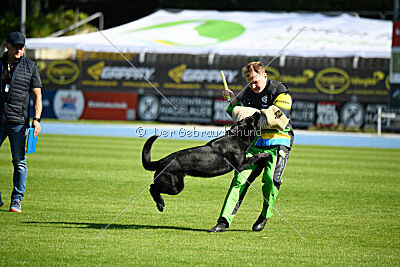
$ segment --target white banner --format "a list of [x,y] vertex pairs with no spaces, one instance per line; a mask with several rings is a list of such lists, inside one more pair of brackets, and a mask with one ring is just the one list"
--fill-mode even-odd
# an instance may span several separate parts
[[[390,58],[392,34],[392,21],[357,18],[345,14],[338,16],[327,16],[317,13],[285,13],[200,11],[184,10],[180,12],[171,12],[160,10],[142,19],[120,26],[105,31],[67,37],[39,38],[27,38],[27,47],[31,49],[40,48],[72,48],[90,51],[117,52],[115,46],[122,52],[143,52],[200,54],[215,53],[225,55],[274,56],[290,42],[284,50],[283,55],[310,57],[346,57],[357,56],[369,58]],[[292,41],[291,40],[301,31],[299,35]]]

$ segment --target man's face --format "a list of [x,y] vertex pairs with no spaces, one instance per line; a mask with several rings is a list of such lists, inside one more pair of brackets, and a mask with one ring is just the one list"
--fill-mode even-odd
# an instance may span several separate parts
[[267,74],[265,73],[257,73],[253,71],[246,76],[246,79],[249,84],[249,86],[254,93],[259,93],[263,91],[266,86],[267,82]]
[[9,60],[10,59],[20,59],[24,54],[25,50],[25,46],[21,44],[12,45],[8,43],[6,43],[6,47],[8,51]]

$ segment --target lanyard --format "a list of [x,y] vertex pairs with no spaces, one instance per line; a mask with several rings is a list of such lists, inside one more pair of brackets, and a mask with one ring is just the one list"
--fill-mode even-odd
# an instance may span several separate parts
[[7,63],[8,77],[8,82],[11,83],[12,76],[11,75],[11,64]]

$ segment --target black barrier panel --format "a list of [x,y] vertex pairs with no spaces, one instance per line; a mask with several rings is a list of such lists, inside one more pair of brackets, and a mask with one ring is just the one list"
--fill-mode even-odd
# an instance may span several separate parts
[[[257,57],[233,56],[229,57],[215,56],[212,60],[206,55],[201,56],[187,55],[149,54],[145,63],[133,62],[134,68],[127,62],[122,61],[100,60],[74,61],[65,60],[55,61],[37,61],[44,84],[48,89],[75,88],[83,90],[114,91],[122,91],[135,92],[141,94],[145,93],[171,95],[188,95],[211,97],[221,96],[223,86],[220,71],[223,70],[227,79],[229,88],[239,94],[246,82],[241,73],[241,67],[254,60],[261,60]],[[347,101],[355,99],[364,103],[387,102],[389,95],[389,76],[388,71],[389,61],[381,59],[360,59],[356,62],[354,58],[314,58],[288,57],[283,60],[278,58],[267,66],[268,78],[286,83],[293,94],[295,99],[307,101]],[[261,59],[266,65],[273,59]],[[210,65],[207,60],[215,64]]]
[[389,106],[395,108],[400,108],[400,84],[391,84],[389,95]]
[[303,100],[334,101],[349,101],[355,97],[362,102],[387,102],[389,87],[388,81],[389,77],[387,69],[381,68],[369,68],[361,69],[343,68],[328,66],[321,68],[306,65],[313,60],[304,60],[309,62],[300,64],[301,68],[292,65],[287,65],[284,67],[268,67],[267,72],[270,79],[281,81],[287,84],[295,99]]
[[214,102],[213,98],[201,97],[171,96],[142,95],[138,100],[137,113],[139,120],[179,123],[213,124],[213,106]]
[[291,123],[293,127],[298,128],[307,128],[315,125],[316,111],[316,102],[310,101],[295,100],[293,103],[292,107],[291,116]]
[[378,113],[378,108],[382,106],[382,112],[387,114],[387,112],[396,114],[396,119],[388,118],[382,118],[382,129],[389,131],[398,131],[400,127],[397,123],[398,119],[400,116],[400,108],[393,108],[389,109],[387,103],[382,102],[372,103],[364,103],[354,100],[344,102],[336,101],[311,101],[295,100],[293,103],[291,115],[291,123],[294,128],[301,128],[306,129],[310,127],[327,128],[336,128],[340,127],[344,129],[377,129]]
[[[145,54],[140,61],[133,61],[134,68],[129,62],[118,60],[91,60],[79,61],[73,60],[37,61],[45,90],[76,89],[84,91],[117,92],[133,92],[142,95],[156,95],[156,97],[145,99],[146,112],[142,114],[144,120],[158,120],[167,122],[217,124],[232,123],[224,113],[224,102],[221,98],[223,86],[220,70],[223,70],[230,88],[238,95],[246,84],[240,69],[251,61],[262,61],[267,67],[268,78],[286,83],[293,95],[294,102],[292,120],[295,127],[307,128],[311,126],[328,127],[369,127],[377,122],[371,122],[375,103],[386,105],[390,95],[396,96],[400,95],[396,88],[389,90],[389,59],[341,58],[325,58],[283,57],[274,58],[211,55],[151,54]],[[190,99],[217,99],[213,102],[203,100],[204,109],[196,103],[182,105],[183,98],[188,104]],[[169,104],[163,96],[170,98],[180,105],[179,110],[172,112]],[[186,117],[185,112],[192,115]]]

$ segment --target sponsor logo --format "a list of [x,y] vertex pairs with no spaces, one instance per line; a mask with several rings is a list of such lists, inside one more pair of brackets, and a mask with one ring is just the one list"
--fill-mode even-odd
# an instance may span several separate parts
[[314,80],[316,87],[322,92],[328,94],[338,94],[342,93],[347,90],[351,82],[349,75],[344,70],[337,68],[326,68],[318,72]]
[[266,67],[265,70],[267,74],[268,79],[273,80],[275,80],[290,84],[298,85],[299,84],[305,84],[310,80],[314,78],[315,74],[313,70],[309,69],[304,69],[302,75],[281,75],[279,71],[276,69],[272,67]]
[[184,72],[187,66],[186,64],[182,64],[168,71],[168,76],[176,83],[180,83]]
[[283,113],[279,110],[280,111],[276,111],[275,114],[275,119],[277,119],[281,118],[282,114]]
[[387,75],[386,79],[385,80],[385,86],[387,90],[390,90],[390,82],[389,84],[390,79],[390,75]]
[[291,122],[293,126],[302,127],[307,127],[313,125],[314,125],[315,111],[316,104],[315,102],[307,101],[294,101],[293,104],[291,114],[290,113],[291,118]]
[[46,73],[49,80],[54,83],[60,85],[64,85],[69,84],[75,81],[78,77],[80,72],[78,67],[74,62],[66,60],[62,60],[58,61],[55,61],[50,64],[47,68]]
[[360,103],[356,102],[348,102],[342,107],[341,114],[341,120],[343,123],[345,127],[361,127],[364,121],[364,108]]
[[142,96],[139,100],[137,110],[137,114],[139,119],[145,121],[154,121],[158,118],[160,111],[160,104],[158,98],[152,95],[145,95],[147,96]]
[[386,74],[381,71],[374,71],[372,77],[363,78],[359,77],[351,77],[351,84],[354,85],[358,86],[362,86],[365,88],[369,86],[376,86],[380,81],[384,80]]
[[339,104],[338,102],[318,102],[317,109],[317,119],[316,123],[318,127],[337,127],[339,121],[339,117],[338,113],[336,109]]
[[[164,23],[128,31],[127,34],[134,34],[137,32],[147,32],[147,36],[146,40],[155,43],[167,46],[184,46],[195,47],[213,45],[233,39],[241,35],[245,31],[245,27],[240,24],[234,22],[223,20],[199,19],[195,19],[193,20],[186,20]],[[182,42],[180,31],[186,34],[192,34],[188,41]],[[160,39],[154,39],[153,36],[161,36]],[[172,31],[175,34],[171,34]]]
[[268,101],[268,96],[266,95],[261,98],[261,99],[263,103],[267,103]]
[[[222,83],[221,70],[211,69],[193,69],[187,68],[187,64],[182,64],[168,71],[168,75],[175,83],[179,83],[183,82],[188,83],[192,82],[197,83],[207,82],[208,83]],[[228,84],[232,82],[239,73],[239,71],[231,70],[223,70]]]
[[89,100],[87,103],[87,107],[89,108],[106,109],[122,109],[124,110],[128,108],[128,106],[126,102],[106,102]]
[[167,96],[167,98],[160,98],[160,112],[158,120],[160,121],[173,122],[183,122],[206,123],[212,123],[213,105],[213,98],[199,97],[175,96]]
[[84,109],[84,97],[81,91],[63,90],[58,90],[56,94],[55,94],[53,106],[55,114],[59,119],[70,120],[76,120],[80,118]]
[[267,67],[266,66],[265,71],[267,74],[267,78],[271,80],[279,80],[280,76],[280,72],[276,69],[272,67]]
[[36,64],[40,73],[44,71],[46,68],[46,62],[44,61],[36,61]]
[[93,92],[84,92],[84,96],[86,101],[85,109],[80,119],[93,119],[116,120],[135,120],[136,116],[137,98],[137,94],[129,93],[115,93]]
[[148,79],[152,76],[155,71],[155,68],[143,67],[139,67],[135,68],[130,66],[106,66],[104,60],[93,65],[88,68],[87,73],[95,80],[144,80]]
[[102,61],[100,62],[99,62],[94,65],[93,65],[87,69],[87,73],[95,80],[99,80],[100,78],[100,76],[104,67],[105,63],[106,62]]

